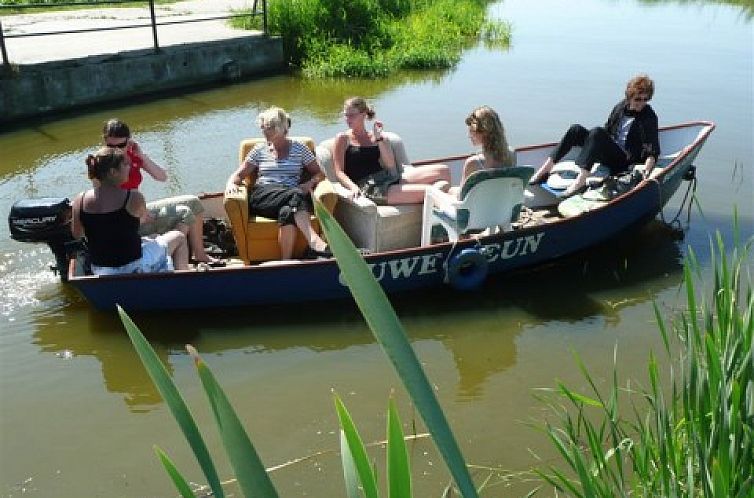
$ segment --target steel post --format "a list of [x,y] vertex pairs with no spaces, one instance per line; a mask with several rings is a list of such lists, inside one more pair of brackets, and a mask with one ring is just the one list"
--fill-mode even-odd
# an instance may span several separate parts
[[6,69],[10,67],[10,62],[8,59],[5,43],[5,38],[4,36],[1,21],[0,24],[0,52],[2,52],[2,59],[3,65]]
[[150,13],[153,38],[154,48],[155,53],[159,53],[160,49],[158,41],[157,33],[156,16],[155,11],[154,0],[149,0]]

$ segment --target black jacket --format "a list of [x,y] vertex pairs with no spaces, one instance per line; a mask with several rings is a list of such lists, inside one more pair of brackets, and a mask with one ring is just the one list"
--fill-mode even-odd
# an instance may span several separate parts
[[[636,116],[629,130],[626,140],[625,147],[628,154],[629,164],[644,163],[648,157],[654,157],[656,160],[660,153],[658,130],[658,117],[647,103]],[[619,124],[627,109],[629,103],[624,98],[612,110],[604,127],[612,137],[616,136]]]

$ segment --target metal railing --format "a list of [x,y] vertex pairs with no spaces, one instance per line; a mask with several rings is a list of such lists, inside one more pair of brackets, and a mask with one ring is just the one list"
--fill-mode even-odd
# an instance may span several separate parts
[[[152,32],[154,52],[159,54],[160,50],[157,27],[182,24],[248,17],[262,16],[262,30],[264,35],[268,35],[267,14],[267,0],[254,0],[253,6],[250,13],[185,19],[157,22],[154,0],[109,0],[107,1],[93,1],[52,3],[6,4],[0,5],[0,13],[10,10],[19,11],[43,8],[49,9],[56,7],[96,6],[124,4],[142,4],[147,1],[150,13],[150,23],[132,24],[79,29],[15,34],[4,34],[1,20],[0,24],[0,50],[3,66],[7,67],[10,65],[5,40],[12,38],[21,38],[43,36],[49,36],[132,29],[151,27]],[[261,11],[257,11],[258,3],[261,3]]]

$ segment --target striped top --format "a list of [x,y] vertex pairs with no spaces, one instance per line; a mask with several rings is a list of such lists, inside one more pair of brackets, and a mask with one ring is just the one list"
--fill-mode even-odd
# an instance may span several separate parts
[[245,161],[258,171],[257,184],[274,184],[292,187],[296,187],[299,183],[304,166],[314,161],[315,157],[309,148],[303,143],[291,140],[287,157],[280,159],[276,159],[267,143],[259,143],[249,152]]

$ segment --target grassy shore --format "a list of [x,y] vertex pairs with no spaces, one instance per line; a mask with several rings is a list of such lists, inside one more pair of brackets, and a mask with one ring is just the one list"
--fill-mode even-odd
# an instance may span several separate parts
[[[481,37],[485,42],[504,46],[509,43],[511,30],[507,23],[485,21],[487,0],[270,0],[268,19],[270,34],[282,36],[286,60],[291,66],[300,69],[308,77],[381,77],[401,69],[450,68],[459,61],[462,50]],[[259,29],[260,19],[239,18],[232,21],[233,26],[249,29]]]

